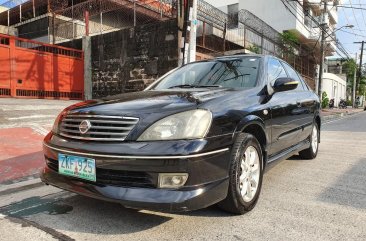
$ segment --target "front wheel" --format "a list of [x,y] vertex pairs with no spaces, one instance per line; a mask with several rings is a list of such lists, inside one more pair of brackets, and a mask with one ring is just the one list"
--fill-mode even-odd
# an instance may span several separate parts
[[310,142],[310,146],[309,148],[299,152],[300,157],[306,159],[312,159],[316,158],[318,152],[319,144],[319,139],[320,133],[319,128],[316,122],[313,125],[313,127],[311,135],[309,137]]
[[217,205],[225,211],[237,214],[243,214],[253,209],[258,200],[261,189],[263,175],[262,171],[263,156],[261,147],[257,139],[253,135],[245,133],[240,133],[233,146],[231,157],[231,164],[229,172],[229,187],[227,197]]

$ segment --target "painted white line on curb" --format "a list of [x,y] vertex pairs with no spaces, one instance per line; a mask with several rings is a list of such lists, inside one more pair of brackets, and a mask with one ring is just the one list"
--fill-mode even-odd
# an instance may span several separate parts
[[337,119],[325,122],[323,125],[329,124],[334,122],[337,121],[350,118],[350,117],[355,116],[364,112],[359,112],[357,113],[353,113],[355,114],[348,115],[338,118]]
[[38,133],[42,135],[46,135],[50,132],[48,130],[36,124],[33,124],[29,125],[32,129],[33,130]]
[[35,119],[49,117],[53,117],[56,115],[34,115],[30,116],[26,116],[18,117],[12,117],[6,119],[8,120],[14,120],[29,119]]

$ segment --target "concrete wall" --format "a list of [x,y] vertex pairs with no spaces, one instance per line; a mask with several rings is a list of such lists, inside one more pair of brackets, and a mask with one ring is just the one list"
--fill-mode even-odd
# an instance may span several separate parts
[[126,29],[97,36],[91,36],[92,50],[92,78],[93,98],[97,98],[121,93],[141,90],[151,83],[157,78],[178,65],[178,41],[177,36],[178,32],[176,20],[168,20],[170,21],[161,22],[138,26],[134,28]]
[[294,29],[296,28],[296,20],[294,16],[287,10],[281,2],[281,0],[229,0],[224,2],[220,0],[204,0],[227,13],[227,5],[239,3],[239,10],[244,9],[248,10],[254,14],[272,27],[279,32],[282,32],[283,30]]
[[285,7],[280,0],[239,0],[239,9],[245,9],[251,12],[268,24],[272,27],[277,31],[281,33],[285,30],[296,29],[296,19]]
[[335,106],[338,106],[340,99],[346,99],[346,89],[347,85],[345,80],[338,76],[334,74],[330,73],[324,73],[323,76],[322,91],[327,93],[329,99],[333,99],[334,97],[335,102]]

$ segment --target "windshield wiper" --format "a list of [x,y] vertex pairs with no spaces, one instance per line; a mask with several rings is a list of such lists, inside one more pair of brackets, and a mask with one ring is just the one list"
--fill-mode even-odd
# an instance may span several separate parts
[[208,88],[206,87],[211,88],[209,87],[214,88],[218,88],[223,86],[219,85],[196,85],[185,84],[181,85],[178,85],[169,87],[168,89],[177,88]]

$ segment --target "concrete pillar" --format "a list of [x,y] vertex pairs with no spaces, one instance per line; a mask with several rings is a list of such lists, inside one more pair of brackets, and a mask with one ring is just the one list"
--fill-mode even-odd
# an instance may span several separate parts
[[84,53],[84,100],[88,100],[92,99],[92,76],[91,51],[91,37],[89,36],[84,36],[82,40],[82,46]]

